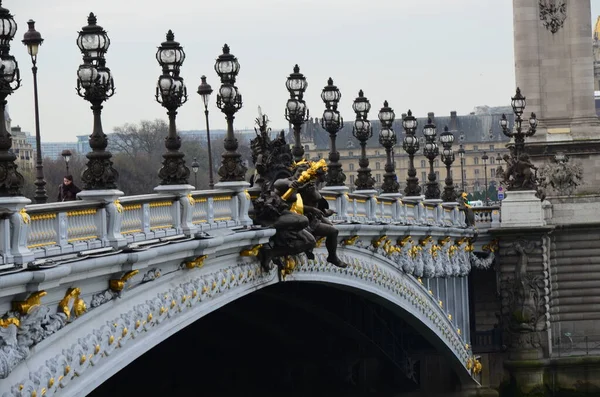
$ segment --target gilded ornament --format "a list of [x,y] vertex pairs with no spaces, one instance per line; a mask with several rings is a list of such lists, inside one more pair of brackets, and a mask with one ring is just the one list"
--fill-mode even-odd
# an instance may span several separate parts
[[85,354],[83,355],[81,355],[80,360],[80,365],[84,364],[87,358]]
[[377,239],[372,242],[373,247],[375,248],[379,248],[379,246],[383,243],[384,243],[387,238],[387,235],[382,235]]
[[51,377],[48,382],[48,388],[52,388],[55,382],[55,379],[52,377]]
[[32,309],[40,305],[41,303],[41,298],[47,294],[47,292],[43,291],[38,291],[33,293],[24,301],[13,301],[13,310],[18,311],[20,314],[25,315],[30,313]]
[[448,318],[451,322],[452,320],[452,315],[450,314],[448,314]]
[[[84,300],[79,297],[81,292],[79,288],[71,288],[67,290],[64,298],[59,302],[58,307],[59,311],[63,312],[67,316],[67,320],[69,320],[71,316],[71,310],[76,317],[78,317],[85,313],[87,309],[86,305]],[[72,298],[73,300],[73,305],[72,309],[68,306]]]
[[193,194],[188,194],[187,197],[189,202],[191,206],[194,206],[195,204],[195,200],[192,195]]
[[126,327],[124,327],[122,333],[122,337],[125,337],[128,333],[128,328]]
[[439,300],[438,303],[441,309],[442,307],[443,309],[443,304],[442,300]]
[[451,237],[449,236],[447,236],[442,239],[439,239],[438,241],[439,245],[443,246],[451,241]]
[[433,239],[431,235],[428,236],[424,238],[419,240],[420,245],[424,246],[433,241]]
[[111,346],[114,341],[114,335],[110,335],[109,337],[108,344],[109,342],[109,346],[110,344]]
[[430,252],[433,258],[437,258],[439,250],[440,251],[441,251],[441,247],[435,244],[433,244],[430,249]]
[[482,370],[482,365],[481,363],[477,358],[474,363],[473,372],[475,374],[479,374]]
[[241,256],[250,257],[254,257],[258,256],[258,254],[261,247],[262,249],[262,244],[258,244],[249,249],[243,250],[242,250],[239,255]]
[[422,251],[422,247],[415,245],[410,248],[408,252],[410,257],[414,259],[415,258],[417,257],[420,251]]
[[64,376],[67,376],[69,373],[71,369],[70,365],[66,365],[64,369]]
[[471,358],[470,357],[467,361],[466,366],[467,370],[469,370],[470,371],[473,367],[473,359]]
[[401,246],[399,247],[404,247],[407,243],[411,243],[412,245],[412,237],[409,235],[400,239],[400,237],[397,241],[397,245]]
[[490,244],[487,244],[482,247],[483,251],[492,253],[497,252],[499,245],[499,243],[497,239],[495,239],[491,241]]
[[119,279],[113,279],[109,280],[109,286],[112,291],[117,292],[121,292],[124,288],[128,280],[130,279],[139,273],[139,270],[133,270],[126,273]]
[[123,211],[123,207],[119,200],[118,199],[113,202],[113,205],[114,203],[116,209],[118,213],[122,213]]
[[0,319],[0,327],[5,328],[12,324],[19,328],[20,324],[20,320],[14,317],[10,317],[6,319]]
[[355,235],[346,239],[342,240],[342,244],[347,246],[352,245],[354,245],[356,241],[357,241],[359,237],[358,235]]
[[30,216],[27,213],[25,208],[22,208],[19,212],[19,214],[24,224],[29,224],[31,220]]
[[147,317],[147,321],[150,322],[153,318],[153,317],[152,313],[149,313]]
[[[100,352],[101,346],[98,344],[95,345],[94,354],[98,354]],[[49,387],[51,387],[50,385]]]
[[458,335],[461,335],[461,329],[459,328],[457,328],[457,331]]
[[448,250],[449,256],[451,257],[455,254],[458,249],[456,245],[451,245]]
[[185,267],[188,269],[200,268],[204,265],[204,261],[206,260],[208,256],[207,255],[203,255],[198,257],[191,261],[185,262]]
[[320,248],[325,241],[326,239],[326,237],[322,237],[320,238],[316,241],[315,247],[317,248]]
[[295,259],[291,256],[286,256],[285,259],[285,264],[283,268],[282,268],[280,272],[283,279],[288,275],[292,273],[296,266],[296,262]]

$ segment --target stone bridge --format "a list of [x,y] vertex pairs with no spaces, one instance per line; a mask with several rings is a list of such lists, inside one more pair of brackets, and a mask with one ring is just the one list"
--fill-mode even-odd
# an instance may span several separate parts
[[[281,269],[263,270],[256,257],[260,245],[268,243],[275,230],[252,226],[251,191],[239,188],[119,197],[117,192],[86,196],[81,201],[26,206],[28,199],[5,199],[15,204],[1,215],[0,224],[3,231],[0,246],[0,389],[4,396],[85,396],[128,364],[170,336],[209,313],[248,294],[277,283],[301,282],[318,283],[350,290],[389,307],[422,334],[451,365],[464,387],[478,385],[478,362],[470,347],[469,292],[466,280],[472,266],[487,268],[493,260],[493,244],[486,243],[487,255],[474,255],[476,234],[485,243],[485,229],[498,220],[498,210],[487,208],[476,212],[476,228],[466,226],[464,213],[455,204],[412,198],[352,194],[336,191],[321,192],[338,214],[333,219],[339,231],[339,256],[350,265],[342,269],[326,263],[327,251],[319,246],[312,261],[303,256],[287,257]],[[409,374],[414,364],[408,355],[397,359]]]

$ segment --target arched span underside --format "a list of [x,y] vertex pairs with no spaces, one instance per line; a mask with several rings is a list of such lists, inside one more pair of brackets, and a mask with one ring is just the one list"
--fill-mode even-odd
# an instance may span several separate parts
[[155,281],[128,291],[124,297],[107,303],[91,311],[35,346],[28,359],[13,370],[9,377],[0,381],[0,390],[5,391],[1,397],[41,395],[50,396],[84,396],[140,356],[170,336],[213,311],[252,292],[279,282],[318,282],[356,290],[391,308],[423,334],[438,350],[448,358],[463,384],[474,383],[466,367],[470,354],[461,336],[434,299],[416,279],[398,270],[390,260],[366,250],[353,247],[340,248],[340,255],[351,265],[345,269],[336,268],[327,263],[325,250],[317,249],[315,261],[307,261],[303,255],[297,258],[295,270],[282,281],[275,270],[267,273],[261,271],[260,265],[254,260],[239,257],[236,264],[230,260],[207,264],[201,269],[183,270],[166,275]]

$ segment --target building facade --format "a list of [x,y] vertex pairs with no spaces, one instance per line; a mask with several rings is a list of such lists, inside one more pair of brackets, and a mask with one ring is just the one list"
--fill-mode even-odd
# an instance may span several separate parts
[[12,137],[12,146],[11,150],[16,156],[16,163],[21,171],[32,171],[34,168],[34,151],[32,145],[28,142],[27,137],[27,133],[21,130],[21,126],[15,126],[10,129]]

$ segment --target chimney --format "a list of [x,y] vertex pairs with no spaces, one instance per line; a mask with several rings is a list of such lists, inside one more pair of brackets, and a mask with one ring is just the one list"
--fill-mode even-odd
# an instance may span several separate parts
[[428,118],[432,120],[432,123],[436,124],[435,123],[435,117],[434,112],[428,112]]
[[450,114],[451,119],[450,120],[450,125],[449,127],[450,131],[457,131],[457,112],[455,111],[451,111]]

